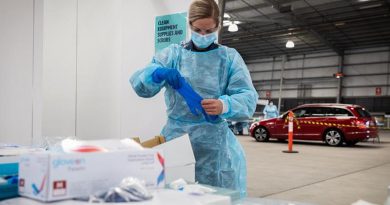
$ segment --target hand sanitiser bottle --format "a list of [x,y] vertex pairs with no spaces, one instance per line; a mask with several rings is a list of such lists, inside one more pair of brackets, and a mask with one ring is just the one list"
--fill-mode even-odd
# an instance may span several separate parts
[[385,205],[390,205],[390,186],[388,186],[388,190],[386,191],[388,191],[388,195],[386,200],[384,204]]

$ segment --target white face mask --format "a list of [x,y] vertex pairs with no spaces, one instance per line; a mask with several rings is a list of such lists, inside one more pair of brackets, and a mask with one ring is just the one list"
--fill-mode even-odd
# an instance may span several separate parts
[[271,105],[273,105],[272,101],[269,105],[273,106]]

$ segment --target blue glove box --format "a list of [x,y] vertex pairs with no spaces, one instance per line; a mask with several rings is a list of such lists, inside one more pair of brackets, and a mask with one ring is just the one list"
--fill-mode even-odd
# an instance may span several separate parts
[[[18,161],[17,163],[18,158],[16,157],[1,157],[0,155],[0,178],[4,179],[5,178],[11,177],[13,176],[14,177],[18,175]],[[0,200],[1,200],[18,196],[18,185],[17,183],[11,184],[4,182],[0,184]]]

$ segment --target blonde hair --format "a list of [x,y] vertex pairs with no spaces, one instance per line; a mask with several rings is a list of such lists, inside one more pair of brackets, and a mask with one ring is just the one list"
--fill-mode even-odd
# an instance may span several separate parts
[[220,18],[219,8],[215,1],[213,0],[194,0],[191,4],[189,8],[189,12],[188,16],[189,20],[189,24],[192,25],[192,23],[199,19],[210,18],[214,19],[215,22],[217,27],[219,26]]

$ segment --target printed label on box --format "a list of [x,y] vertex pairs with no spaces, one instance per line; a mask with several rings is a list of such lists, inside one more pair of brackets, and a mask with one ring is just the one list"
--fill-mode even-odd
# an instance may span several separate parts
[[25,186],[25,180],[23,179],[19,179],[19,192],[24,192],[25,188],[24,190]]
[[53,193],[52,191],[53,196],[65,196],[66,194],[66,188],[67,188],[66,184],[66,180],[63,180],[59,181],[54,181],[53,184]]

